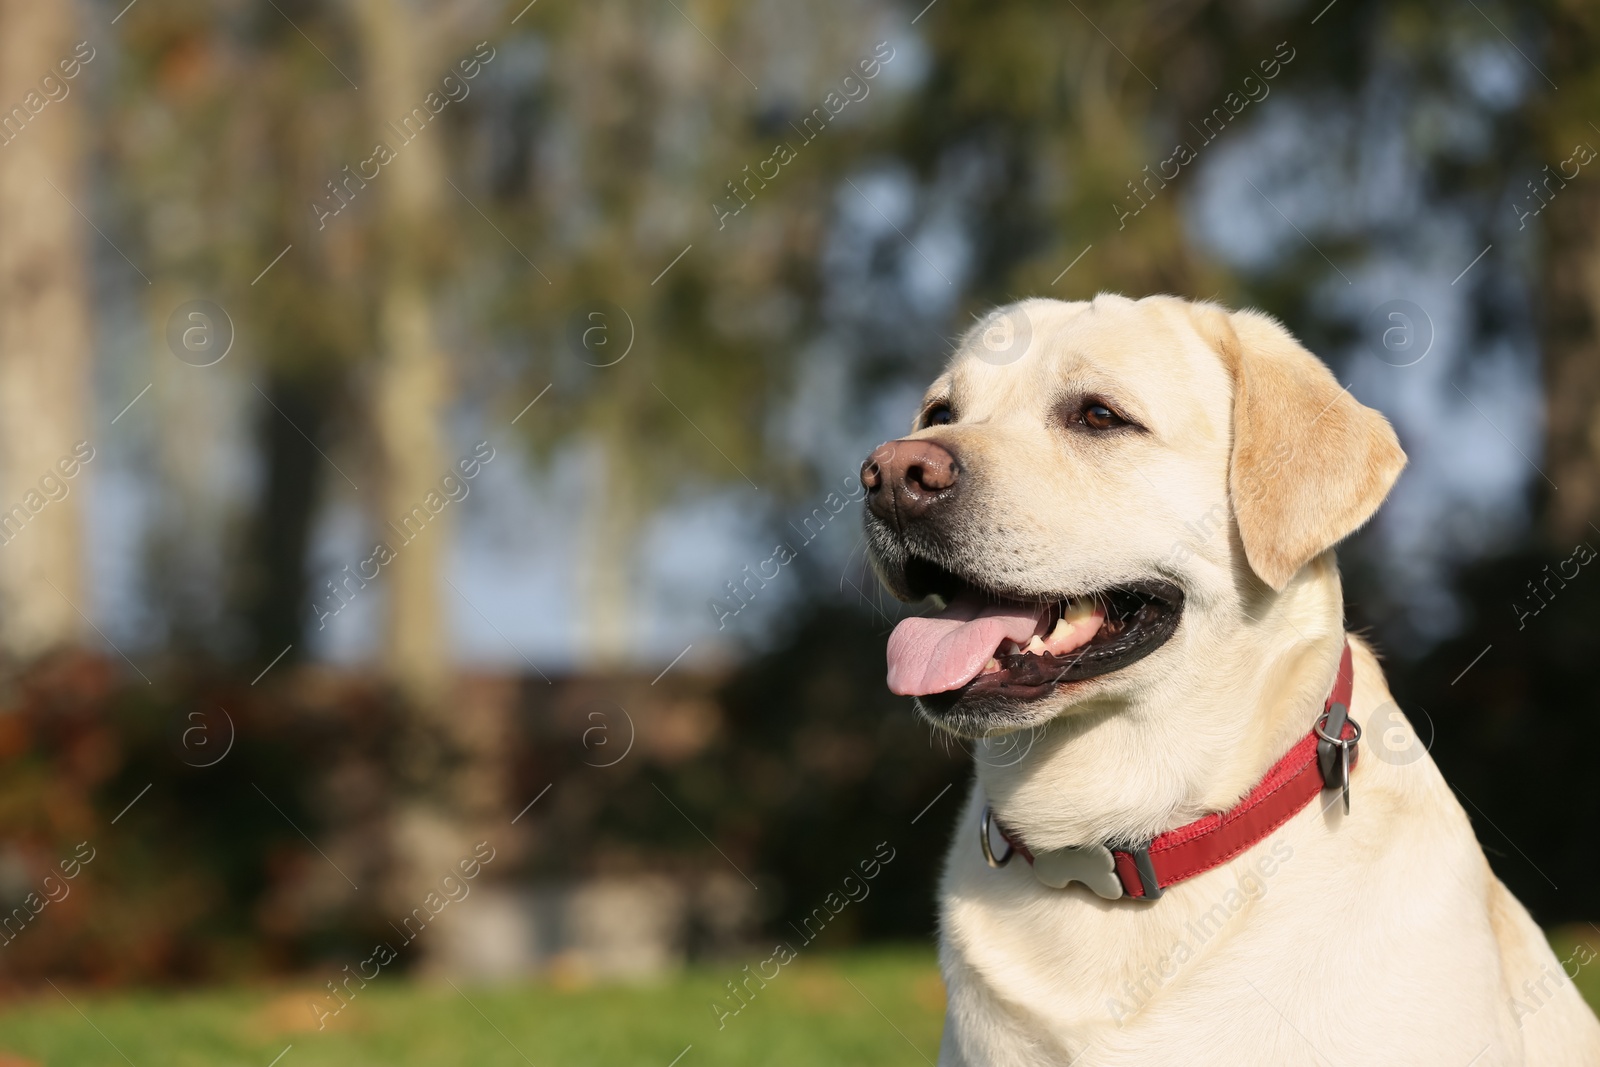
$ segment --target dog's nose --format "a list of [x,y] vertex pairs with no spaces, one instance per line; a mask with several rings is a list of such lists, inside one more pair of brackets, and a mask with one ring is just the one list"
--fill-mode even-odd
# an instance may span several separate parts
[[903,522],[921,517],[939,499],[953,490],[958,478],[958,467],[955,457],[948,449],[929,439],[911,440],[902,439],[881,444],[866,460],[861,470],[861,481],[867,493],[867,504],[874,514],[885,520]]

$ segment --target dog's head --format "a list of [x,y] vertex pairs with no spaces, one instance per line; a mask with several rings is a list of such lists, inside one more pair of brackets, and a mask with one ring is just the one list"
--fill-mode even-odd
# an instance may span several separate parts
[[933,598],[934,612],[902,621],[889,640],[889,687],[918,698],[923,714],[947,729],[973,737],[1036,724],[1095,699],[1130,696],[1174,664],[1169,643],[1199,628],[1214,636],[1248,624],[1263,600],[1279,594],[1311,563],[1372,516],[1406,461],[1387,420],[1355,401],[1314,357],[1271,317],[1161,296],[1135,301],[1104,294],[1091,303],[1030,300],[998,309],[967,333],[948,369],[929,388],[910,436],[881,445],[864,464],[867,541],[878,576],[897,597],[912,602]]

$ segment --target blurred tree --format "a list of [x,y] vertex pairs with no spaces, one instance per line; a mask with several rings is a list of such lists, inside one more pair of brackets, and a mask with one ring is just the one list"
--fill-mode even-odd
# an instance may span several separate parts
[[[443,133],[429,127],[441,103],[440,74],[452,64],[459,31],[446,19],[454,4],[409,5],[396,0],[358,0],[354,7],[367,91],[368,119],[377,139],[397,157],[378,170],[374,222],[375,316],[378,352],[373,383],[372,418],[380,470],[379,515],[394,525],[418,530],[402,544],[392,544],[398,556],[387,565],[388,601],[384,662],[386,671],[418,707],[440,708],[447,693],[452,659],[440,590],[454,516],[428,501],[441,501],[439,481],[452,465],[441,438],[446,407],[452,394],[450,374],[436,329],[434,304],[443,272],[443,251],[454,204],[447,203]],[[351,185],[347,170],[337,178],[351,197],[361,196],[366,184],[359,173]],[[431,516],[424,529],[409,518],[416,508]]]
[[1506,233],[1532,232],[1528,282],[1534,294],[1543,388],[1543,452],[1529,481],[1537,525],[1519,546],[1464,568],[1456,584],[1471,610],[1462,631],[1414,664],[1401,664],[1393,688],[1404,704],[1426,705],[1412,720],[1467,809],[1499,875],[1541,922],[1590,920],[1600,906],[1600,860],[1587,829],[1600,814],[1588,752],[1600,687],[1594,665],[1600,592],[1590,560],[1600,540],[1600,274],[1600,128],[1600,71],[1593,60],[1600,43],[1600,10],[1569,0],[1489,11],[1516,40],[1521,62],[1531,68],[1515,154],[1509,153],[1505,191],[1493,204]]
[[1195,0],[1163,5],[1018,3],[999,8],[973,0],[950,0],[929,12],[923,26],[934,55],[918,106],[908,108],[899,147],[930,177],[973,152],[991,158],[990,179],[974,199],[975,217],[967,224],[974,246],[972,306],[979,307],[1025,294],[1085,299],[1104,289],[1137,297],[1151,293],[1212,294],[1228,287],[1229,277],[1188,242],[1183,225],[1186,173],[1168,181],[1155,171],[1179,139],[1196,140],[1183,122],[1204,115],[1261,58],[1270,57],[1279,25],[1270,17]]
[[[74,451],[87,438],[90,404],[88,368],[90,305],[87,289],[86,234],[77,206],[91,203],[79,173],[83,155],[80,99],[72,99],[71,90],[83,87],[82,62],[94,58],[94,48],[78,44],[75,10],[69,5],[40,5],[18,0],[0,2],[0,187],[0,509],[0,642],[12,656],[28,657],[77,639],[83,626],[78,610],[83,604],[82,480],[68,481],[64,464],[77,465],[95,453]],[[76,78],[68,80],[58,63],[70,63]]]
[[[117,189],[145,242],[136,255],[149,266],[151,342],[157,463],[142,487],[156,498],[147,545],[145,591],[177,649],[267,662],[291,644],[290,663],[305,651],[304,624],[312,617],[308,549],[315,510],[348,486],[325,457],[339,452],[330,438],[360,439],[346,406],[347,379],[370,338],[360,226],[316,227],[310,205],[349,149],[361,104],[349,82],[302,34],[309,31],[335,50],[341,26],[319,7],[290,4],[282,12],[267,4],[239,20],[196,0],[131,8],[119,25],[123,50],[102,136],[120,179]],[[194,366],[170,353],[166,327],[176,308],[199,298],[219,304],[235,338],[227,358],[216,365]],[[226,422],[246,412],[243,456],[228,456]],[[251,494],[237,464],[251,453],[259,457],[260,482]]]
[[233,551],[238,562],[233,593],[254,638],[254,654],[264,663],[291,645],[290,663],[307,651],[306,627],[340,624],[320,619],[312,604],[336,600],[324,576],[312,575],[309,551],[317,509],[338,500],[366,502],[328,454],[359,455],[363,414],[352,381],[372,347],[369,233],[356,217],[344,216],[320,226],[312,205],[330,196],[326,184],[361,148],[357,132],[367,126],[363,101],[342,72],[304,36],[313,33],[348,64],[349,30],[333,9],[289,6],[295,22],[268,6],[242,29],[226,133],[235,150],[219,179],[231,202],[218,221],[227,220],[229,275],[248,329],[248,354],[256,363],[246,398],[254,410],[255,443],[263,466],[262,483]]
[[[453,2],[408,3],[403,0],[355,0],[353,10],[370,141],[335,178],[334,195],[357,206],[368,197],[372,318],[376,351],[370,370],[369,413],[378,471],[377,536],[394,551],[382,564],[387,600],[382,666],[401,699],[401,727],[395,750],[398,775],[389,877],[383,891],[391,907],[403,911],[435,886],[440,871],[450,869],[470,842],[502,830],[504,795],[484,781],[497,775],[495,744],[508,709],[459,683],[443,593],[455,522],[441,480],[458,471],[445,445],[446,421],[456,388],[455,371],[440,334],[439,321],[457,263],[459,195],[447,174],[451,128],[471,120],[460,105],[497,58],[497,49],[485,39],[473,46],[471,5]],[[436,939],[424,948],[430,955],[450,950]]]
[[[507,153],[513,162],[485,176],[512,221],[505,229],[530,236],[538,272],[518,270],[504,315],[535,339],[529,398],[550,384],[555,393],[518,424],[545,456],[574,439],[582,443],[587,491],[578,582],[581,610],[580,656],[596,667],[628,658],[644,569],[638,555],[652,515],[686,487],[792,489],[797,468],[762,431],[792,378],[806,301],[814,295],[825,217],[846,145],[859,149],[892,115],[876,101],[856,105],[850,121],[826,128],[812,148],[789,123],[809,115],[872,48],[879,5],[811,6],[802,17],[773,9],[658,5],[629,0],[608,0],[571,8],[535,9],[528,17],[555,46],[527,108],[509,111],[505,136],[528,151]],[[785,163],[774,162],[781,141],[794,151]]]
[[1600,66],[1594,62],[1600,43],[1600,8],[1574,0],[1553,0],[1540,5],[1549,76],[1558,88],[1534,93],[1528,110],[1537,152],[1547,167],[1512,189],[1513,208],[1539,211],[1542,258],[1540,272],[1542,354],[1545,386],[1545,471],[1555,489],[1539,482],[1535,487],[1546,499],[1544,531],[1555,550],[1569,551],[1578,540],[1594,542],[1600,511],[1600,167],[1596,167],[1600,136],[1593,117],[1600,115]]

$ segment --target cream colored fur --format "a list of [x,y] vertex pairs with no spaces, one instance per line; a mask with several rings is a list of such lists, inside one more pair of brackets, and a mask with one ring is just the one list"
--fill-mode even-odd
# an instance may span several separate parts
[[[1031,300],[1006,312],[1023,316],[1032,339],[1019,360],[985,361],[977,331],[928,395],[952,404],[954,422],[913,433],[946,442],[959,454],[968,518],[957,524],[946,565],[1026,593],[1082,592],[1141,577],[1166,577],[1187,592],[1182,622],[1166,646],[1123,670],[1072,685],[1034,709],[1031,728],[974,741],[977,777],[955,834],[942,883],[941,960],[950,999],[940,1067],[1298,1064],[1577,1067],[1600,1065],[1600,1025],[1569,984],[1530,1016],[1512,1011],[1523,981],[1558,965],[1537,927],[1490,871],[1465,814],[1429,757],[1387,763],[1371,749],[1391,721],[1376,723],[1353,779],[1353,814],[1314,803],[1261,844],[1227,865],[1175,886],[1156,902],[1104,901],[1080,886],[1046,888],[1020,859],[997,871],[982,860],[975,828],[986,802],[1035,849],[1147,837],[1235,803],[1310,726],[1331,684],[1346,633],[1333,544],[1369,518],[1404,463],[1388,423],[1340,390],[1326,370],[1269,317],[1167,298],[1134,301],[1103,295],[1090,304]],[[1104,437],[1063,432],[1052,404],[1081,391],[1116,399],[1150,433]],[[1356,638],[1353,718],[1366,724],[1390,698],[1379,663]]]

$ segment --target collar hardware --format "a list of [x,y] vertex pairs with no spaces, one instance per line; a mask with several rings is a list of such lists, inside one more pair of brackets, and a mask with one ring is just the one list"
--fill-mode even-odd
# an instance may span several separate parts
[[996,858],[991,841],[991,808],[986,805],[983,810],[980,821],[980,842],[983,855],[988,866],[995,869],[1003,867],[1011,860],[1017,847],[1003,829],[999,831],[1005,843],[1005,853]]
[[[1058,889],[1077,881],[1106,899],[1157,900],[1167,887],[1222,865],[1267,838],[1325,790],[1340,790],[1346,815],[1350,810],[1350,781],[1359,753],[1360,725],[1348,716],[1354,680],[1352,654],[1347,640],[1343,649],[1335,682],[1311,730],[1290,749],[1239,803],[1227,811],[1209,814],[1137,846],[1097,844],[1059,849],[1036,855],[985,806],[980,819],[980,843],[985,860],[992,869],[1005,866],[1015,854],[1023,856],[1040,882]],[[1006,844],[1004,855],[996,856],[990,838],[991,826]]]
[[1151,859],[1149,842],[1147,844],[1128,850],[1128,854],[1132,857],[1143,893],[1140,899],[1151,900],[1159,898],[1164,891],[1158,880]]
[[1032,863],[1034,876],[1042,883],[1053,888],[1064,888],[1073,881],[1082,884],[1104,899],[1113,900],[1120,899],[1124,894],[1124,888],[1116,872],[1115,858],[1111,850],[1104,845],[1095,844],[1086,846],[1061,848],[1035,854]]
[[[1319,740],[1317,748],[1318,766],[1326,789],[1339,789],[1342,794],[1344,814],[1348,815],[1351,809],[1350,794],[1350,774],[1356,746],[1361,736],[1360,724],[1349,718],[1347,704],[1334,702],[1318,719],[1313,729]],[[1354,730],[1351,736],[1345,737],[1346,726]]]

